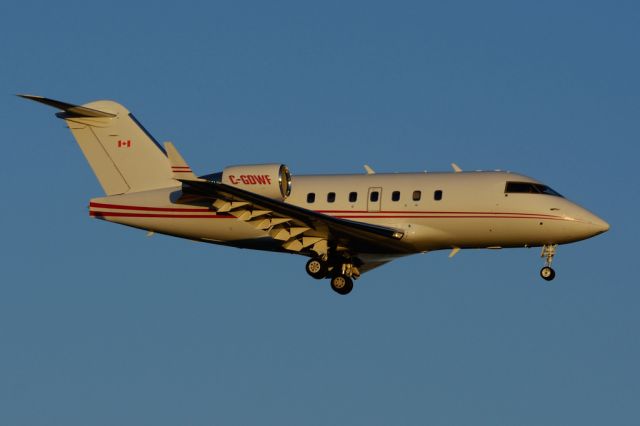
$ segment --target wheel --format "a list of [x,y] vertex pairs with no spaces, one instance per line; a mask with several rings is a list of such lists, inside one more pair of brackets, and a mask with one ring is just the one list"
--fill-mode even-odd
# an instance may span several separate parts
[[328,268],[327,263],[319,259],[313,258],[307,262],[306,266],[306,270],[308,274],[312,277],[316,279],[320,279],[325,278],[328,272]]
[[555,277],[555,272],[551,267],[545,266],[540,271],[540,276],[547,281],[552,281]]
[[342,295],[345,295],[351,292],[353,288],[353,283],[352,279],[344,275],[335,275],[331,280],[331,288],[338,293]]

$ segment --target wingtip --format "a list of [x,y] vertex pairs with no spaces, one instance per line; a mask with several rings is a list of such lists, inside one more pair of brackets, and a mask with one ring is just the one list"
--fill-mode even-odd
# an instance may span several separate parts
[[44,99],[42,98],[44,97],[35,95],[27,94],[15,94],[15,96],[26,99],[34,100],[39,99]]

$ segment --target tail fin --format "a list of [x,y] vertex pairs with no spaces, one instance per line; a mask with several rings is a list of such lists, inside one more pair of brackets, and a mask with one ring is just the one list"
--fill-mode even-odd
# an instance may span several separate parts
[[82,106],[70,104],[42,97],[30,95],[18,95],[62,110],[57,116],[65,120],[106,194],[111,195],[175,186],[177,182],[172,179],[173,174],[166,152],[125,107],[113,101],[96,101]]

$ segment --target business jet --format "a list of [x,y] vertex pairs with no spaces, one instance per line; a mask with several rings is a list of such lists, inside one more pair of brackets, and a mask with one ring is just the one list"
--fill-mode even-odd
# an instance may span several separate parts
[[490,249],[528,247],[542,247],[541,256],[545,261],[539,275],[549,282],[557,275],[551,267],[558,245],[584,240],[607,231],[610,227],[605,221],[537,180],[518,174],[500,171],[464,172],[453,163],[453,173],[376,173],[367,165],[363,174],[293,176],[284,164],[257,164],[229,166],[217,173],[196,175],[171,142],[159,144],[125,107],[115,102],[103,100],[77,105],[33,95],[17,95],[61,110],[55,115],[66,122],[103,189],[106,196],[90,199],[89,214],[94,218],[181,238],[235,247],[297,254],[307,257],[306,272],[315,279],[328,278],[332,289],[342,295],[351,293],[354,281],[364,273],[400,257],[438,250],[451,250],[450,258],[462,249],[481,248]]

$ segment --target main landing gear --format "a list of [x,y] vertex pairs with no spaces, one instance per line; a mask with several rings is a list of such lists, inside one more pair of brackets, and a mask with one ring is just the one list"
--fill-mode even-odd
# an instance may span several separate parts
[[551,264],[554,256],[556,252],[557,244],[553,244],[549,245],[544,245],[542,250],[541,257],[545,258],[545,265],[540,271],[540,276],[547,281],[550,281],[554,279],[556,275],[554,269],[551,268]]
[[345,295],[351,292],[353,288],[353,280],[349,277],[345,275],[337,275],[332,277],[330,283],[333,290],[339,294]]
[[320,258],[311,258],[306,264],[305,271],[312,277],[316,279],[330,278],[330,285],[333,290],[339,294],[344,295],[350,293],[353,289],[353,279],[359,277],[360,273],[357,267],[350,263],[332,264]]
[[316,279],[322,279],[326,277],[329,271],[327,262],[317,258],[311,258],[306,265],[306,270],[308,274],[312,277]]

